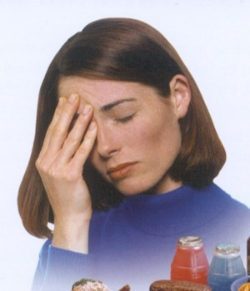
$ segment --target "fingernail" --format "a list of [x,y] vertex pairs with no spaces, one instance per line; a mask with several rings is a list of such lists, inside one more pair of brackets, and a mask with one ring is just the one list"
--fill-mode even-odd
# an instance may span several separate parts
[[79,95],[74,94],[70,95],[69,100],[68,98],[69,103],[73,104],[76,100],[77,100],[78,96]]
[[65,97],[60,97],[58,102],[60,105],[65,101]]
[[93,108],[89,105],[85,105],[87,106],[84,106],[83,111],[83,115],[87,115],[91,110]]

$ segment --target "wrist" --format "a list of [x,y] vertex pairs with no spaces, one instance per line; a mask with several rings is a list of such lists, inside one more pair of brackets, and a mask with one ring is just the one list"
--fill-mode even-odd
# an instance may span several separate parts
[[53,235],[52,244],[53,246],[65,249],[82,253],[88,253],[88,241],[89,227],[91,216],[74,215],[74,217],[58,219],[55,219]]

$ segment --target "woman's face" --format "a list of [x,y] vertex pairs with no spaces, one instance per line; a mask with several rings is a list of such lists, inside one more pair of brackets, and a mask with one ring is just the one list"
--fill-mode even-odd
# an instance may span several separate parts
[[167,98],[162,97],[151,87],[132,82],[105,80],[97,80],[74,76],[61,78],[59,85],[59,96],[69,97],[72,93],[77,93],[80,97],[81,103],[80,107],[87,103],[92,105],[94,112],[93,118],[95,119],[98,128],[96,142],[91,154],[90,159],[94,167],[101,173],[104,178],[110,182],[120,191],[126,195],[131,195],[151,189],[156,193],[162,193],[173,189],[179,187],[180,183],[176,183],[169,177],[168,172],[176,157],[179,152],[181,144],[181,138],[175,97],[171,95]]

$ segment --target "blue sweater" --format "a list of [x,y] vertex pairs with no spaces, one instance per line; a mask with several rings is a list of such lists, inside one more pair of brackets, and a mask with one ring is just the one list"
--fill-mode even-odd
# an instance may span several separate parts
[[181,236],[192,235],[199,236],[203,239],[206,253],[210,262],[215,247],[218,243],[228,242],[240,245],[244,265],[246,256],[246,240],[250,233],[250,212],[247,207],[233,199],[216,185],[212,184],[202,189],[195,189],[188,186],[184,186],[164,194],[156,195],[150,195],[142,194],[126,198],[116,207],[106,211],[95,211],[90,225],[89,242],[89,254],[85,255],[78,253],[53,247],[50,240],[46,241],[42,248],[33,284],[33,291],[70,291],[74,282],[82,278],[100,279],[115,291],[124,285],[129,284],[133,291],[143,291],[149,290],[149,284],[156,280],[170,278],[170,267],[175,251],[177,241]]

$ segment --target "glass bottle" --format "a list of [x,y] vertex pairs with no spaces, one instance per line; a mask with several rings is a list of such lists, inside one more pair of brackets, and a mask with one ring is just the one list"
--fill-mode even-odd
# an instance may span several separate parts
[[211,287],[213,291],[226,291],[230,290],[230,287],[233,281],[237,280],[236,279],[246,275],[246,273],[240,254],[240,248],[232,244],[220,244],[216,246],[213,258],[209,268],[208,283],[210,287]]
[[205,253],[203,245],[203,242],[201,238],[197,236],[187,236],[179,239],[177,245],[176,252],[173,259],[171,266],[171,280],[184,280],[202,284],[207,284],[209,266],[206,254]]

